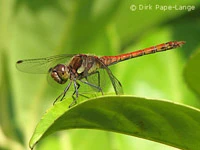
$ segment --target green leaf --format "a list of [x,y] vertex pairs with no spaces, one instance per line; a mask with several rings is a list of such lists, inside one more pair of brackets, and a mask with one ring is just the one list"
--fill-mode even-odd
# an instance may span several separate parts
[[200,94],[200,74],[198,70],[198,69],[200,65],[200,52],[196,53],[198,54],[192,56],[188,62],[186,66],[184,71],[184,75],[186,82],[192,90],[199,94]]
[[182,149],[198,149],[200,146],[199,138],[200,139],[200,129],[200,114],[199,110],[189,107],[183,105],[177,104],[171,102],[149,99],[135,97],[121,96],[106,96],[104,97],[98,97],[98,98],[85,101],[75,106],[70,109],[68,109],[69,102],[66,100],[62,102],[57,104],[49,110],[47,112],[43,117],[37,126],[33,135],[30,141],[29,146],[32,148],[40,141],[44,138],[53,133],[60,130],[69,129],[81,128],[96,129],[116,132],[138,137],[158,142],[176,147]]

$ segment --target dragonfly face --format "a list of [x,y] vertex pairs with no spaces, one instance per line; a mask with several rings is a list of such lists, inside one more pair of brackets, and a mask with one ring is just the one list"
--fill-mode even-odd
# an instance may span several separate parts
[[62,64],[59,64],[54,67],[49,69],[49,74],[50,72],[51,76],[57,83],[62,84],[66,83],[69,77],[70,77],[69,70],[70,69],[66,68],[68,67]]

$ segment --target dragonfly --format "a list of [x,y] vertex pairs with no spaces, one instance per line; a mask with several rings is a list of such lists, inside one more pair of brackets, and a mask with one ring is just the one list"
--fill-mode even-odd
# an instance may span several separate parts
[[[108,76],[114,89],[116,95],[120,95],[124,93],[123,92],[122,86],[120,82],[113,74],[109,68],[110,66],[129,59],[155,53],[173,49],[180,47],[186,42],[184,41],[169,41],[171,42],[164,43],[154,46],[128,53],[116,55],[117,56],[103,56],[99,57],[95,55],[83,54],[65,54],[48,57],[45,58],[29,59],[20,60],[16,62],[16,66],[18,70],[29,73],[47,73],[50,77],[52,79],[58,84],[66,85],[63,92],[57,97],[53,104],[58,100],[62,101],[68,91],[73,84],[73,91],[72,96],[73,100],[69,107],[75,105],[80,94],[79,91],[81,84],[84,84],[91,87],[102,94],[104,94],[102,86],[100,81],[102,80],[100,70],[104,70]],[[89,82],[92,80],[88,80],[93,76],[96,76],[95,82]],[[61,59],[62,63],[55,63],[60,61]]]

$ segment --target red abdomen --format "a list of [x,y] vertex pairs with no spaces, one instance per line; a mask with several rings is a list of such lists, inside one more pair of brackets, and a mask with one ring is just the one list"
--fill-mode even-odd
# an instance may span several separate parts
[[173,41],[169,42],[161,44],[147,48],[124,54],[122,54],[115,56],[106,56],[100,57],[101,61],[107,66],[123,61],[129,59],[145,55],[154,53],[159,52],[165,51],[167,50],[174,49],[181,46],[186,43],[183,41]]

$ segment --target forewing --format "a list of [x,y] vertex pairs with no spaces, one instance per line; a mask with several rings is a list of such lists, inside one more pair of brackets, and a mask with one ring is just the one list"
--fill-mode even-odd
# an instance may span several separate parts
[[63,63],[65,64],[75,55],[73,54],[61,54],[63,55],[58,55],[44,58],[32,59],[26,59],[17,61],[16,65],[17,69],[23,72],[31,73],[35,73],[42,74],[48,73],[49,69],[59,63]]

